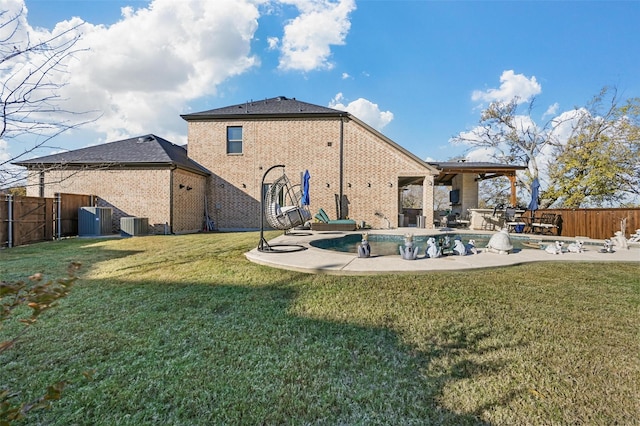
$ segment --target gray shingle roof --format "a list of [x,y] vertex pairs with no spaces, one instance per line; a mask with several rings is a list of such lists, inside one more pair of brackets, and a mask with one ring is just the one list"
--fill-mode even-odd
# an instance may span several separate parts
[[307,116],[311,115],[318,116],[332,117],[349,116],[347,112],[312,104],[296,100],[295,98],[289,98],[282,96],[256,101],[252,101],[230,106],[189,114],[180,115],[186,121],[202,119],[227,118],[271,117],[276,116],[280,117],[285,116]]
[[452,162],[429,162],[427,163],[441,170],[472,170],[479,169],[487,171],[498,170],[519,170],[526,169],[526,166],[507,164],[502,163],[482,162],[458,161]]
[[28,167],[51,165],[107,165],[113,164],[135,166],[145,165],[150,166],[176,166],[202,174],[211,175],[208,170],[189,158],[185,147],[176,145],[152,134],[142,136],[70,151],[16,162],[12,164]]

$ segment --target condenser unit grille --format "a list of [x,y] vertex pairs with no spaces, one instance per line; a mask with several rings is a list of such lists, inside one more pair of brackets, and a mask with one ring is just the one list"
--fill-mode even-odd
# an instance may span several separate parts
[[148,218],[136,217],[122,217],[120,221],[121,236],[134,236],[147,235],[149,230],[148,223]]

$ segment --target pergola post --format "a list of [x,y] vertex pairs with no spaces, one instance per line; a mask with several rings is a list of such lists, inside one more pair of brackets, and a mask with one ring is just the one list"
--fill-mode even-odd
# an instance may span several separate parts
[[517,203],[516,182],[516,177],[515,172],[508,174],[508,178],[510,182],[510,203],[511,207],[515,207]]

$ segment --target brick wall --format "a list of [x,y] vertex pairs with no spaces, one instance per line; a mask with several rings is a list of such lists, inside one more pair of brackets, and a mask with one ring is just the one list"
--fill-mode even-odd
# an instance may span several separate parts
[[[209,189],[209,210],[220,229],[259,228],[260,218],[261,180],[265,171],[274,164],[286,165],[286,173],[293,182],[300,183],[300,176],[307,168],[311,174],[310,186],[311,210],[313,214],[322,206],[332,219],[336,217],[336,196],[340,191],[340,148],[341,124],[339,118],[289,119],[270,119],[216,121],[189,121],[188,126],[189,156],[212,172]],[[398,177],[403,176],[425,177],[432,182],[431,171],[377,133],[353,120],[345,120],[343,129],[344,147],[344,174],[342,183],[348,217],[360,221],[364,221],[377,228],[387,227],[387,218],[392,227],[396,226],[399,208]],[[231,125],[243,127],[243,153],[239,155],[226,155],[226,128]],[[278,177],[282,169],[276,169],[267,177],[267,183]],[[430,194],[426,210],[432,213],[432,196]],[[431,217],[426,223],[433,222]]]
[[[45,197],[53,197],[56,192],[79,194],[96,194],[99,198],[98,207],[111,207],[113,211],[112,219],[114,232],[119,231],[121,217],[129,216],[149,218],[150,232],[161,233],[165,232],[165,224],[169,224],[169,230],[177,233],[194,231],[202,228],[204,201],[205,178],[185,171],[176,170],[172,181],[172,170],[168,169],[139,169],[63,170],[48,170],[45,174]],[[39,193],[39,172],[29,173],[27,193],[36,197]],[[173,218],[172,222],[171,189],[174,193]],[[185,190],[179,191],[178,187],[182,182],[185,186]],[[186,192],[187,184],[194,189]]]
[[194,174],[187,171],[177,169],[173,171],[173,219],[172,224],[173,232],[178,233],[183,233],[196,232],[202,230],[204,226],[204,212],[206,181],[206,177]]

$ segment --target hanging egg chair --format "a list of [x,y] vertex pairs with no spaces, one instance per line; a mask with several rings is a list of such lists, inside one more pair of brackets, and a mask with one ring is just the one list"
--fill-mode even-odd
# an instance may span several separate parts
[[269,186],[262,200],[261,236],[258,250],[268,252],[279,252],[296,251],[305,248],[298,245],[292,245],[285,249],[276,249],[274,245],[269,245],[264,237],[264,219],[271,228],[287,232],[293,228],[300,226],[311,220],[311,215],[308,206],[302,205],[302,189],[300,184],[293,185],[285,173],[283,164],[270,167],[264,174],[262,181],[262,187],[265,187],[265,180],[269,172],[275,168],[283,168],[282,175],[275,179]]
[[270,186],[265,196],[264,205],[264,215],[268,223],[272,228],[285,231],[304,224],[311,219],[311,215],[307,207],[301,205],[301,199],[302,193],[300,185],[292,185],[288,177],[283,172]]

